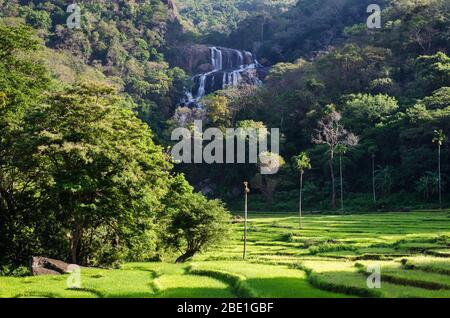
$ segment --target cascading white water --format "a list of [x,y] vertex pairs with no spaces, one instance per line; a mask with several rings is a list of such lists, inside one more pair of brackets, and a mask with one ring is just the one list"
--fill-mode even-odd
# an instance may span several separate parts
[[241,51],[237,51],[238,57],[238,63],[240,68],[242,69],[244,66],[244,59],[243,55]]
[[222,51],[220,50],[215,47],[211,47],[210,49],[211,53],[211,63],[213,66],[213,71],[218,71],[222,70],[223,66],[223,58]]
[[244,83],[256,85],[262,84],[256,73],[257,68],[262,67],[251,52],[217,47],[209,47],[210,52],[212,71],[197,75],[192,78],[195,84],[193,91],[186,92],[186,98],[182,102],[186,104],[198,104],[201,98],[210,93],[230,86],[234,87]]
[[205,95],[205,91],[206,77],[208,75],[204,74],[200,76],[200,82],[198,91],[197,95],[199,96],[203,96]]

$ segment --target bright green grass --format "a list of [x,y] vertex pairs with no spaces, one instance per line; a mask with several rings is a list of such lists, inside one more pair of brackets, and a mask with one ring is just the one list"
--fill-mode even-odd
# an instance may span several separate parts
[[83,268],[81,271],[81,290],[72,290],[67,287],[67,280],[70,275],[54,276],[45,276],[20,278],[4,277],[0,277],[0,297],[47,297],[51,298],[58,297],[82,298],[101,297],[149,297],[152,291],[151,286],[152,278],[151,273],[143,271],[129,270],[111,270],[89,269]]
[[385,277],[393,282],[397,282],[399,284],[408,285],[417,287],[421,287],[427,289],[445,289],[450,290],[450,276],[434,273],[429,273],[419,270],[407,270],[396,268],[383,268],[382,273]]
[[305,272],[288,268],[282,265],[274,266],[248,263],[234,261],[236,262],[209,262],[195,263],[194,267],[199,269],[223,271],[239,275],[244,277],[247,284],[259,297],[274,298],[317,298],[344,297],[344,295],[336,293],[328,292],[316,289],[309,284]]
[[426,257],[422,256],[418,257],[409,257],[407,262],[415,267],[413,268],[432,273],[439,273],[443,274],[450,275],[450,259],[442,259],[433,257],[425,256]]
[[334,286],[333,290],[341,290],[345,287],[356,288],[360,290],[365,290],[369,292],[379,293],[381,297],[394,298],[428,298],[435,297],[439,298],[446,297],[450,297],[450,292],[447,290],[432,290],[390,283],[382,281],[380,289],[368,289],[366,283],[366,277],[360,273],[352,272],[323,272],[325,273],[316,274],[319,281],[326,282]]
[[[411,257],[415,259],[426,254],[435,255],[437,250],[440,254],[448,253],[450,244],[450,215],[446,212],[414,212],[410,213],[390,213],[367,215],[321,216],[309,216],[304,219],[302,231],[298,229],[298,220],[294,215],[281,217],[274,214],[251,216],[247,258],[251,263],[278,265],[292,265],[301,262],[315,274],[311,276],[318,278],[323,284],[314,284],[315,288],[327,289],[341,294],[390,297],[450,297],[450,290],[431,290],[432,283],[440,281],[444,287],[448,277],[438,276],[429,272],[439,266],[439,269],[450,267],[450,259],[440,258],[429,258],[429,262],[421,266],[430,269],[426,272],[422,270],[406,270],[399,268],[399,259]],[[227,246],[197,257],[198,261],[206,261],[203,266],[215,266],[212,261],[238,260],[242,257],[242,224],[237,224],[238,230]],[[371,263],[383,263],[386,268],[386,277],[398,278],[395,283],[383,281],[381,290],[375,292],[367,291],[366,276],[358,272],[354,266],[356,262]],[[232,272],[243,273],[233,267]],[[394,272],[391,266],[398,267]],[[424,286],[428,288],[421,288],[415,285]],[[287,233],[291,234],[286,241]]]
[[[304,217],[303,230],[298,229],[298,219],[295,215],[267,214],[250,214],[246,262],[242,260],[242,223],[234,224],[232,235],[227,243],[197,256],[189,264],[155,263],[129,263],[117,270],[93,269],[82,269],[82,290],[71,290],[66,287],[67,276],[51,276],[18,278],[0,277],[0,297],[179,297],[183,298],[204,297],[220,297],[225,298],[253,296],[264,297],[345,297],[355,296],[400,297],[450,297],[450,289],[435,290],[438,285],[445,288],[450,284],[450,214],[446,212],[422,212],[327,216],[317,215]],[[382,288],[378,290],[369,290],[366,285],[367,274],[355,267],[356,262],[366,266],[376,263],[382,264]],[[401,266],[400,259],[407,259],[406,266]],[[203,270],[203,272],[190,271],[190,267]],[[245,283],[236,285],[236,279]]]
[[172,297],[181,298],[231,298],[235,297],[231,287],[225,283],[209,277],[190,275],[185,275],[181,276],[177,275],[164,275],[154,281],[159,290],[157,297],[164,298],[174,298]]

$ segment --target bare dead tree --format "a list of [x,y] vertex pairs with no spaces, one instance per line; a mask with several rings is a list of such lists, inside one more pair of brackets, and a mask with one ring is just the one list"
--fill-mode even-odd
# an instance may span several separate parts
[[345,129],[341,122],[342,117],[340,113],[334,110],[332,110],[321,119],[318,122],[318,128],[316,129],[316,133],[312,138],[312,142],[316,144],[324,144],[328,146],[329,160],[329,164],[332,190],[331,205],[334,210],[336,207],[336,192],[335,187],[334,164],[334,160],[336,149],[340,146],[353,146],[357,144],[359,140],[357,136]]

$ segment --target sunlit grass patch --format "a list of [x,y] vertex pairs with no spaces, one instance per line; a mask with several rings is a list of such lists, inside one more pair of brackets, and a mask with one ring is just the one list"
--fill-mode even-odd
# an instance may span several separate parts
[[343,297],[343,295],[319,290],[312,287],[309,283],[305,272],[280,265],[275,266],[269,265],[255,264],[244,262],[205,262],[194,264],[196,269],[204,269],[224,271],[244,276],[249,287],[256,291],[259,297],[278,297],[287,298],[310,297]]
[[158,286],[158,292],[157,297],[160,298],[233,298],[235,297],[230,286],[223,282],[213,278],[194,275],[163,275],[156,279],[155,285]]
[[82,268],[81,273],[81,289],[75,289],[68,288],[67,281],[69,275],[26,277],[22,278],[8,277],[0,277],[0,297],[39,297],[62,298],[82,298],[105,297],[150,297],[152,292],[150,285],[152,278],[151,274],[148,272],[133,270],[115,270],[93,269]]
[[[374,297],[450,297],[449,290],[436,290],[447,287],[450,270],[449,246],[450,228],[450,218],[443,212],[410,212],[357,215],[331,216],[319,215],[305,216],[302,229],[298,229],[298,218],[294,215],[273,214],[264,216],[251,213],[250,230],[248,234],[246,261],[243,261],[243,223],[233,224],[232,236],[225,244],[196,255],[191,262],[186,264],[160,263],[126,263],[119,269],[82,269],[82,290],[69,290],[66,286],[67,275],[22,278],[0,277],[0,297],[225,297],[347,297],[351,296]],[[355,266],[356,262],[366,266],[373,264],[381,264],[382,286],[380,290],[371,290],[365,285],[368,273]],[[189,271],[191,265],[203,271]],[[246,284],[235,285],[243,277]],[[402,265],[401,259],[407,259]]]

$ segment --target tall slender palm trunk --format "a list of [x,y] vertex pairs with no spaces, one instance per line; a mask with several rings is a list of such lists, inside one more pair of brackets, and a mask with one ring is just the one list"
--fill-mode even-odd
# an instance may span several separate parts
[[302,201],[303,183],[303,171],[301,171],[300,174],[300,185],[299,202],[299,228],[302,229]]
[[442,208],[442,196],[441,179],[441,146],[439,143],[438,154],[438,167],[439,191],[439,206],[441,210]]
[[246,257],[247,233],[247,228],[248,210],[248,200],[247,185],[245,185],[245,196],[244,219],[244,244],[243,255],[243,259],[247,258]]
[[331,179],[332,194],[331,201],[331,205],[332,209],[336,209],[336,194],[335,185],[334,166],[334,153],[332,150],[330,157],[329,164]]

